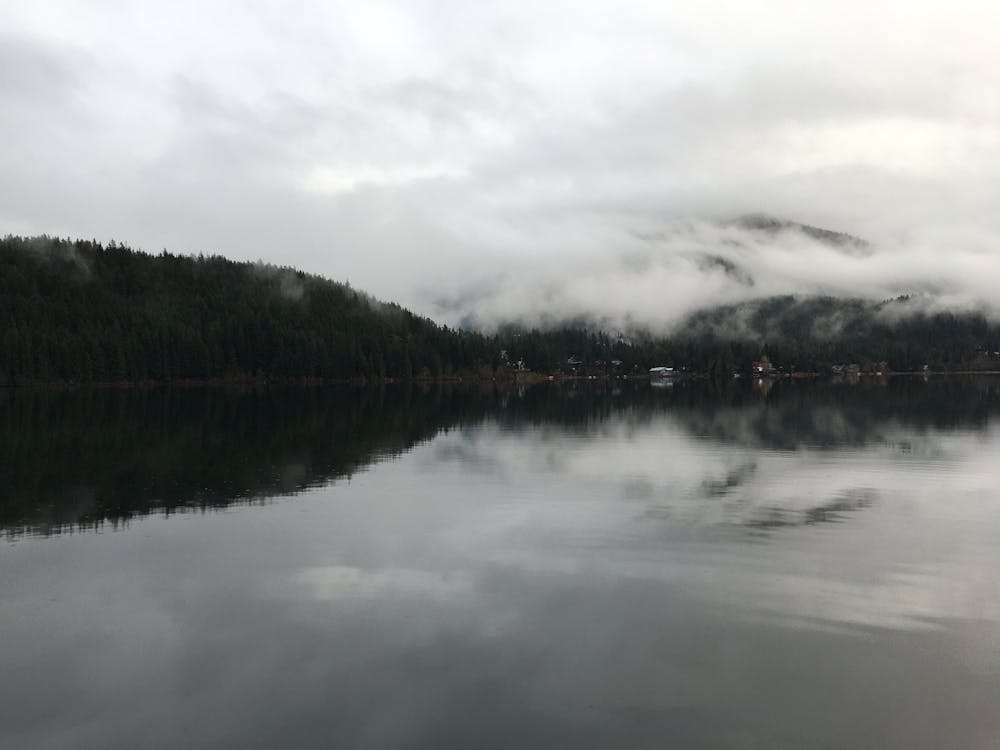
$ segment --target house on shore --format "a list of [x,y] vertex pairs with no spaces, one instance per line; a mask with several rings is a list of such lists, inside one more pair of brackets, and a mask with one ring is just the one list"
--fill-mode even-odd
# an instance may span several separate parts
[[773,375],[776,371],[774,366],[767,355],[763,355],[759,360],[753,362],[751,367],[753,374],[760,376],[765,375]]

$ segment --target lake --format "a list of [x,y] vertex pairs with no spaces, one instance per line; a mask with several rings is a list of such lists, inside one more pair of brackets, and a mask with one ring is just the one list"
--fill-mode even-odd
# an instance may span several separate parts
[[96,390],[0,393],[0,744],[4,748],[996,748],[1000,735],[1000,378],[897,378],[856,382],[582,382],[519,388],[443,387]]

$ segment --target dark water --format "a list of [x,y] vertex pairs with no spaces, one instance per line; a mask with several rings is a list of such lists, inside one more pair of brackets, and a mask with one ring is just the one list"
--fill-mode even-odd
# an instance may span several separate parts
[[80,392],[0,394],[0,748],[322,747],[381,748],[1000,748],[1000,380],[897,380],[859,385],[780,382],[767,394],[742,385],[539,387],[527,390],[447,389]]

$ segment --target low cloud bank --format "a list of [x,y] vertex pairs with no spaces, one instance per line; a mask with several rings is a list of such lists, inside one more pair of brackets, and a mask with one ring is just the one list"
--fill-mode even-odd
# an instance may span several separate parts
[[[756,217],[751,221],[674,221],[625,232],[602,248],[521,259],[514,267],[457,287],[453,293],[432,298],[434,316],[450,323],[488,329],[512,322],[534,327],[581,320],[607,329],[648,329],[667,334],[695,311],[783,295],[858,298],[877,301],[908,295],[908,301],[888,307],[883,314],[898,316],[916,312],[981,310],[991,317],[1000,317],[995,287],[1000,275],[1000,256],[973,245],[961,247],[905,242],[870,243],[860,238],[778,220],[760,221]],[[833,331],[838,323],[831,319],[817,322]]]

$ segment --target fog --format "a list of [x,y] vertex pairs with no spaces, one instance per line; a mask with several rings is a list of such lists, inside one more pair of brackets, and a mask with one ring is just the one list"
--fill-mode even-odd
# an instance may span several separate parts
[[[421,2],[283,3],[110,2],[13,2],[0,7],[0,232],[112,238],[155,252],[213,253],[321,273],[451,324],[551,320],[583,315],[608,325],[668,327],[697,307],[790,292],[885,298],[905,293],[936,307],[990,307],[1000,270],[997,242],[1000,231],[1000,10],[988,2],[846,2],[820,8],[793,2],[616,3],[604,2],[503,3],[495,7],[428,0]],[[793,229],[766,231],[732,222],[739,216],[760,213],[856,235],[870,244],[844,246]]]
[[664,331],[696,309],[784,294],[843,296],[882,300],[904,294],[910,295],[908,303],[890,308],[896,313],[918,310],[983,310],[996,315],[995,287],[1000,275],[1000,255],[978,246],[940,246],[923,242],[868,244],[840,243],[817,239],[792,226],[776,230],[755,229],[728,222],[681,221],[658,225],[658,231],[633,233],[571,253],[551,252],[528,262],[526,268],[484,272],[479,284],[454,297],[437,296],[438,317],[448,318],[463,312],[469,322],[488,328],[507,321],[544,324],[566,318],[591,320],[610,328],[647,327]]

